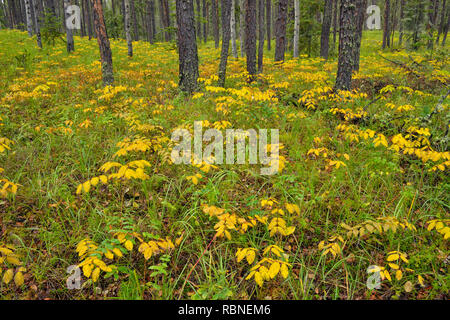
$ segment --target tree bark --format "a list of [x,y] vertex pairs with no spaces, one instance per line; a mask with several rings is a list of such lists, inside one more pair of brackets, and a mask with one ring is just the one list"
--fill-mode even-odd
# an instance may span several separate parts
[[[299,56],[299,46],[300,26],[300,5],[299,0],[293,0],[294,2],[294,31],[293,52],[293,57],[296,58]],[[328,0],[326,1],[330,1],[332,0]],[[329,34],[329,29],[328,32]]]
[[233,0],[222,0],[221,3],[222,27],[222,46],[220,62],[218,75],[219,79],[218,82],[219,86],[223,87],[225,86],[226,72],[229,48],[231,33],[230,25],[231,19],[231,9]]
[[37,44],[39,48],[42,48],[42,44],[40,27],[42,11],[40,0],[32,0],[32,3],[34,8],[34,12],[35,30],[36,34]]
[[190,94],[191,93],[197,90],[197,80],[199,75],[198,68],[198,56],[196,39],[195,20],[193,0],[176,0],[176,16],[178,29],[177,29],[179,60],[179,86],[181,90]]
[[96,31],[97,39],[99,47],[102,67],[102,71],[103,83],[105,86],[113,84],[114,80],[113,70],[112,55],[110,44],[105,25],[102,2],[101,0],[90,0],[93,7],[94,27]]
[[196,8],[197,6],[196,15],[196,20],[197,24],[196,29],[196,33],[199,40],[201,40],[201,17],[202,13],[201,6],[201,0],[196,0]]
[[244,57],[245,49],[245,14],[244,5],[246,0],[240,0],[240,22],[240,45],[241,57]]
[[218,8],[218,0],[212,0],[212,20],[215,45],[216,50],[219,46],[220,37],[219,32],[219,27]]
[[131,33],[131,15],[130,0],[125,0],[125,26],[124,24],[125,30],[126,38],[128,50],[128,56],[131,57],[133,56],[133,49]]
[[333,52],[335,52],[337,36],[338,20],[339,2],[339,0],[333,0],[334,7],[333,10]]
[[403,38],[404,32],[403,33],[404,24],[403,22],[404,16],[405,0],[401,0],[400,5],[400,11],[399,26],[399,46],[401,46],[403,42]]
[[[206,0],[202,0],[203,19],[203,39],[205,44],[207,41],[208,34],[207,21],[207,4]],[[200,33],[200,30],[199,31]]]
[[245,2],[245,44],[247,60],[247,71],[249,75],[249,80],[250,82],[254,80],[257,71],[256,68],[256,27],[257,19],[256,0],[244,0]]
[[27,29],[29,37],[32,37],[33,33],[33,24],[32,15],[31,0],[24,0],[25,2],[26,19],[27,25]]
[[265,24],[264,23],[264,11],[265,7],[264,4],[264,0],[258,0],[259,2],[259,8],[258,15],[259,13],[258,22],[259,31],[258,56],[258,73],[262,73],[263,69],[263,61],[264,41],[265,32],[264,28]]
[[443,38],[442,43],[441,42],[442,47],[446,47],[445,46],[446,41],[449,28],[450,22],[450,11],[447,15],[447,21],[444,28],[444,34]]
[[438,33],[436,41],[436,45],[438,45],[440,40],[440,37],[444,30],[445,26],[445,20],[446,4],[446,0],[443,0],[442,5],[440,20],[439,28],[438,29]]
[[65,19],[63,20],[65,21],[64,23],[66,31],[67,51],[69,53],[74,51],[75,49],[74,44],[73,31],[72,29],[67,27],[66,22],[70,16],[70,13],[67,12],[67,10],[70,5],[70,0],[64,0],[64,15]]
[[133,21],[134,39],[135,41],[139,41],[139,31],[137,19],[137,15],[135,5],[135,0],[128,0],[131,2],[129,3],[130,9],[130,14]]
[[357,0],[357,4],[356,13],[357,13],[356,20],[356,27],[355,40],[353,60],[354,64],[353,66],[353,70],[358,71],[359,71],[360,65],[360,51],[362,39],[364,22],[365,20],[365,16],[367,5],[367,0]]
[[342,90],[351,90],[352,71],[354,66],[353,57],[353,50],[356,27],[355,26],[356,4],[356,0],[341,0],[340,9],[339,56],[338,61],[338,68],[335,86],[335,91]]
[[390,36],[389,38],[390,30],[390,5],[390,0],[385,0],[385,5],[384,24],[383,37],[382,48],[385,49],[386,47],[390,47]]
[[154,43],[155,35],[156,32],[155,27],[155,13],[154,0],[148,0],[147,3],[147,12],[148,26],[147,24],[148,32],[148,41],[152,44]]
[[231,0],[232,4],[231,5],[231,15],[230,20],[231,38],[232,54],[234,58],[238,58],[237,46],[236,39],[236,28],[235,9],[235,2],[238,0]]
[[271,34],[272,30],[271,29],[272,19],[272,15],[271,11],[272,5],[271,0],[266,0],[266,23],[267,41],[267,48],[270,52],[271,48]]
[[285,56],[286,40],[286,30],[287,10],[288,0],[278,0],[278,15],[275,28],[276,38],[275,61],[284,61]]
[[329,43],[330,31],[332,19],[332,0],[324,0],[324,11],[322,27],[321,38],[321,46],[320,53],[321,57],[325,59],[326,60],[328,59],[329,51]]

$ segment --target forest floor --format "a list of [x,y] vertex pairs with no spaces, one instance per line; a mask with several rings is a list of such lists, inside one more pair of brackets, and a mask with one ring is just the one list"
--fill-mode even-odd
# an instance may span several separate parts
[[[102,88],[97,41],[75,37],[75,52],[67,55],[63,41],[40,50],[25,32],[0,30],[0,194],[0,299],[436,299],[449,298],[450,170],[448,99],[438,103],[447,92],[450,78],[449,46],[429,51],[380,50],[380,32],[364,33],[360,72],[353,76],[354,92],[332,93],[337,64],[335,57],[326,62],[318,58],[288,58],[283,65],[273,63],[273,52],[265,52],[263,73],[250,85],[246,82],[245,58],[229,59],[226,89],[217,87],[217,71],[220,53],[211,42],[199,46],[201,89],[190,98],[178,93],[178,58],[174,44],[134,43],[134,57],[128,59],[126,41],[112,40],[115,88]],[[172,132],[180,127],[193,131],[194,121],[202,121],[204,129],[279,129],[280,171],[274,175],[260,175],[261,165],[179,165],[171,164]],[[68,289],[67,280],[76,279],[80,269],[81,289]]]

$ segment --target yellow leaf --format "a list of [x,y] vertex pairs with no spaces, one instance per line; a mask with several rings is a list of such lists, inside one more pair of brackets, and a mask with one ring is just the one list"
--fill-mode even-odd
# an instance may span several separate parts
[[21,263],[17,257],[13,256],[7,256],[6,259],[6,261],[12,264],[17,265],[21,265]]
[[387,261],[391,262],[392,261],[396,261],[398,260],[400,256],[397,254],[392,254],[388,256]]
[[276,277],[276,276],[280,270],[280,263],[278,262],[274,262],[270,267],[268,273],[270,277],[272,279]]
[[282,277],[286,279],[287,278],[289,273],[288,268],[285,264],[282,264],[281,267],[281,273]]
[[127,240],[124,245],[127,250],[131,251],[133,248],[133,243],[129,240]]
[[4,273],[3,277],[3,281],[6,285],[7,284],[13,279],[13,275],[14,275],[13,269],[9,269]]
[[395,275],[397,280],[401,280],[403,275],[401,270],[397,270]]
[[83,270],[83,274],[84,274],[86,278],[89,278],[92,272],[92,264],[85,264],[82,269]]
[[94,283],[97,282],[97,281],[99,277],[100,272],[100,268],[98,266],[92,273],[92,280]]
[[256,283],[261,287],[262,287],[263,283],[263,278],[260,272],[255,272],[254,277]]
[[16,285],[16,286],[20,286],[24,284],[24,278],[22,272],[18,272],[15,274],[14,281]]

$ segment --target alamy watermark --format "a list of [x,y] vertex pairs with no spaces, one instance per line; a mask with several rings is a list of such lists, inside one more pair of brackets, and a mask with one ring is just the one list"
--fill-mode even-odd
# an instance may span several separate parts
[[[279,129],[270,129],[270,135],[271,143],[268,145],[268,129],[259,129],[258,132],[254,129],[243,130],[241,129],[226,129],[226,135],[225,140],[220,130],[214,129],[207,129],[203,134],[203,128],[202,121],[194,121],[194,141],[193,143],[194,149],[192,153],[192,136],[188,129],[177,129],[173,131],[171,140],[177,144],[172,150],[171,159],[174,164],[200,164],[204,162],[210,164],[224,164],[224,143],[226,147],[225,160],[225,164],[245,164],[247,152],[248,154],[248,164],[261,164],[269,167],[261,167],[261,175],[272,175],[277,173],[279,169]],[[203,151],[203,142],[212,142],[204,147]]]

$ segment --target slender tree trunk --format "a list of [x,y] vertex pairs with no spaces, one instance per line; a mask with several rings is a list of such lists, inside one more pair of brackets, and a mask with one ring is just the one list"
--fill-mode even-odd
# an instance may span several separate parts
[[[205,44],[207,41],[208,34],[207,21],[208,18],[207,13],[207,4],[206,0],[202,0],[202,4],[203,18],[203,39]],[[200,30],[199,31],[200,33]]]
[[131,11],[130,0],[125,0],[125,31],[128,49],[128,56],[131,57],[133,56],[133,49],[131,33]]
[[265,27],[264,18],[265,9],[264,2],[266,0],[258,0],[259,2],[259,6],[258,15],[259,13],[258,20],[259,33],[258,56],[258,73],[262,73],[263,69],[263,60],[264,42],[264,38],[265,34],[264,25]]
[[244,5],[246,0],[240,0],[240,44],[241,57],[244,57],[245,49],[245,14]]
[[196,0],[196,8],[197,6],[196,15],[196,20],[197,24],[196,29],[196,33],[199,40],[201,40],[201,18],[202,14],[201,5],[201,0]]
[[137,15],[135,5],[135,0],[129,0],[130,11],[130,15],[133,21],[133,27],[134,39],[135,41],[139,41],[139,32],[137,19]]
[[230,20],[231,38],[232,54],[234,58],[238,58],[237,46],[236,39],[236,28],[235,9],[235,4],[236,0],[231,0],[232,4],[231,5],[231,15]]
[[441,44],[444,48],[445,46],[446,41],[449,28],[450,22],[450,11],[447,15],[447,21],[444,28],[444,34],[443,39]]
[[339,4],[339,0],[333,0],[333,6],[334,4],[333,13],[333,48],[333,52],[335,52],[337,37],[338,19]]
[[43,12],[41,7],[40,6],[40,0],[32,0],[33,5],[34,9],[34,13],[35,29],[36,34],[37,44],[39,48],[42,48],[42,44],[40,27],[41,19],[42,12]]
[[399,46],[402,46],[404,33],[403,31],[404,25],[403,21],[404,17],[405,0],[401,0],[400,3],[400,13],[399,24]]
[[356,0],[341,0],[340,8],[339,47],[338,69],[335,86],[335,90],[351,90],[352,72],[354,64],[353,59],[353,48],[356,29],[355,25],[356,5]]
[[99,47],[102,66],[102,71],[103,83],[105,86],[113,84],[114,80],[112,58],[112,54],[105,24],[103,12],[103,8],[101,0],[90,0],[93,7],[94,26],[96,31],[97,39]]
[[320,53],[321,57],[327,60],[328,59],[329,51],[329,43],[330,31],[332,19],[332,0],[324,0],[324,11],[322,27],[321,38],[321,46]]
[[247,71],[249,75],[249,82],[253,81],[257,71],[256,68],[256,31],[257,15],[256,0],[245,0],[245,44],[247,60]]
[[222,27],[222,46],[221,55],[218,75],[219,79],[218,83],[220,87],[225,87],[226,71],[231,33],[230,27],[231,15],[231,9],[233,0],[222,0],[221,3]]
[[215,46],[216,50],[219,46],[220,37],[219,32],[219,27],[218,8],[218,0],[212,0],[212,17],[213,29],[215,44]]
[[386,47],[390,47],[390,36],[389,38],[390,32],[390,0],[385,0],[385,6],[384,23],[383,40],[382,44],[382,48],[385,49]]
[[32,37],[33,33],[33,26],[32,15],[31,0],[25,0],[25,7],[26,15],[27,29],[29,37]]
[[288,0],[278,0],[278,15],[275,28],[276,38],[275,61],[284,61],[285,50],[286,46],[286,30],[287,10]]
[[67,51],[69,53],[75,50],[74,44],[73,31],[71,28],[66,25],[65,21],[66,21],[69,19],[70,15],[71,14],[67,12],[67,10],[70,5],[70,0],[64,0],[64,18],[65,16],[64,22],[66,31]]
[[438,45],[440,41],[440,37],[444,30],[445,24],[445,20],[446,4],[446,0],[443,0],[442,5],[441,13],[440,18],[440,25],[439,23],[438,33],[436,41],[436,45]]
[[147,24],[148,32],[148,41],[152,44],[154,43],[155,35],[156,32],[155,27],[155,19],[154,4],[154,0],[148,0],[147,3],[147,12],[148,26]]
[[365,20],[365,16],[367,5],[367,0],[357,0],[357,6],[356,11],[357,15],[356,18],[356,29],[355,38],[354,51],[353,60],[354,64],[353,66],[353,70],[358,71],[359,71],[360,65],[360,51],[362,39],[364,22]]
[[[294,2],[294,31],[293,52],[293,57],[296,58],[299,56],[299,46],[300,26],[300,5],[299,0],[293,0]],[[330,1],[332,0],[327,0]]]
[[194,7],[193,0],[176,0],[176,17],[178,29],[177,29],[179,60],[179,86],[181,90],[190,94],[191,93],[197,90],[197,80],[199,75],[198,68],[198,55],[196,39],[195,20]]
[[266,0],[266,21],[267,39],[267,48],[270,52],[271,48],[271,24],[272,20],[271,9],[272,5],[271,1],[273,0]]

